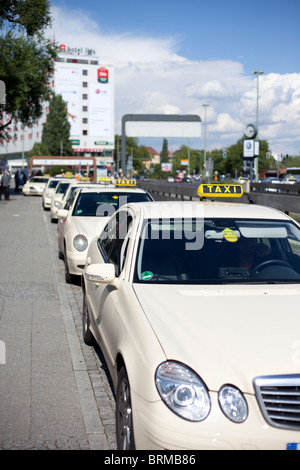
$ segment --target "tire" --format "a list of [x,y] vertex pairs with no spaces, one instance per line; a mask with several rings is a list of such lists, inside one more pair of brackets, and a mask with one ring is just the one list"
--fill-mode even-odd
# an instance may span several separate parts
[[58,244],[58,257],[60,260],[64,260],[64,255],[60,248],[59,242]]
[[135,450],[134,435],[133,429],[132,410],[130,388],[128,377],[125,368],[122,366],[118,375],[118,381],[116,395],[116,430],[117,446],[118,450]]
[[91,346],[94,344],[94,339],[93,335],[90,330],[90,319],[88,309],[85,291],[83,294],[83,305],[82,320],[83,340],[86,345]]
[[65,279],[66,283],[70,284],[71,282],[72,284],[73,278],[71,274],[70,274],[68,266],[67,258],[68,257],[64,256],[65,273]]

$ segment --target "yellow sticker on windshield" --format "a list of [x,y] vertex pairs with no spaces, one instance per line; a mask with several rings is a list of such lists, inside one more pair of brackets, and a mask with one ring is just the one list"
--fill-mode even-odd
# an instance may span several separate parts
[[224,239],[230,242],[236,242],[238,241],[238,237],[236,233],[232,230],[228,228],[225,228],[222,232],[224,235]]
[[120,198],[116,195],[112,196],[113,199],[117,199]]

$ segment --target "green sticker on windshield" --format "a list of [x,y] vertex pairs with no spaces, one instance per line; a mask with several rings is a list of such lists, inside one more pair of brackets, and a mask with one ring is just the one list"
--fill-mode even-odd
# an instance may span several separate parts
[[153,273],[149,271],[146,271],[141,274],[141,279],[144,280],[148,280],[152,279],[153,275]]

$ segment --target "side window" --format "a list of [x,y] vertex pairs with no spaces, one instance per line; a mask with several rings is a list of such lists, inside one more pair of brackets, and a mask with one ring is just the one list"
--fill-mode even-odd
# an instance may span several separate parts
[[114,264],[115,268],[116,276],[119,276],[123,268],[125,263],[130,236],[131,232],[132,222],[132,218],[129,216],[122,220],[122,224],[115,244],[110,254],[110,262]]
[[108,263],[109,261],[110,253],[115,242],[116,238],[117,231],[119,230],[119,222],[117,217],[116,216],[112,216],[108,223],[105,227],[99,238],[98,243],[98,245],[101,251],[103,256]]
[[71,195],[65,206],[65,209],[69,210],[73,203],[76,195],[77,194],[75,190],[74,190]]
[[100,237],[98,243],[103,255],[107,262],[114,264],[116,276],[118,277],[123,269],[126,257],[128,244],[130,237],[132,222],[132,217],[128,215],[124,210],[111,218]]

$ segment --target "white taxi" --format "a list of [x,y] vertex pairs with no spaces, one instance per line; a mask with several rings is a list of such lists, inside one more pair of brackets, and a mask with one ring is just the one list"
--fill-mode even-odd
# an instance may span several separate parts
[[50,177],[46,185],[42,195],[42,206],[44,210],[49,210],[51,206],[51,200],[52,194],[55,190],[57,186],[62,179],[62,177]]
[[60,203],[64,195],[71,184],[71,183],[76,180],[66,179],[62,179],[56,187],[51,196],[50,213],[50,219],[52,223],[57,222],[58,219],[57,212],[60,206]]
[[63,209],[68,202],[74,190],[79,187],[97,188],[99,189],[103,187],[103,186],[108,187],[114,187],[114,184],[110,182],[110,179],[106,178],[99,178],[99,182],[97,183],[93,183],[88,180],[89,181],[83,180],[73,180],[63,195],[62,199],[60,200],[58,205],[58,209]]
[[88,246],[91,240],[101,232],[108,219],[120,206],[129,202],[137,202],[152,201],[153,199],[147,191],[134,187],[136,183],[131,181],[121,181],[117,180],[114,186],[92,187],[78,188],[73,192],[69,201],[67,209],[59,209],[57,213],[57,217],[61,218],[58,237],[59,253],[59,258],[64,259],[65,267],[65,278],[68,283],[73,281],[74,276],[81,276],[85,263]]
[[[104,354],[116,392],[116,435],[119,449],[174,450],[225,449],[300,449],[300,226],[284,213],[258,205],[201,201],[187,202],[158,202],[126,205],[113,215],[100,236],[91,242],[82,278],[83,302],[83,336],[85,343],[91,345],[95,339]],[[240,186],[209,185],[201,194],[238,195],[242,190]]]
[[[69,186],[63,197],[59,203],[59,207],[57,209],[57,213],[59,209],[64,209],[69,210],[69,205],[70,207],[69,201],[71,197],[73,192],[78,188],[83,188],[83,187],[100,189],[100,185],[104,185],[107,187],[114,187],[114,185],[110,183],[105,183],[101,182],[97,183],[93,183],[89,181],[79,180],[74,180]],[[66,219],[62,217],[57,217],[57,230],[59,239],[63,237],[63,226]],[[63,256],[59,248],[59,257],[63,260]]]
[[35,176],[31,178],[22,186],[22,191],[25,196],[31,195],[42,196],[46,186],[49,179],[48,177],[42,176]]

